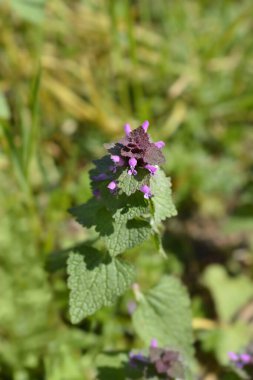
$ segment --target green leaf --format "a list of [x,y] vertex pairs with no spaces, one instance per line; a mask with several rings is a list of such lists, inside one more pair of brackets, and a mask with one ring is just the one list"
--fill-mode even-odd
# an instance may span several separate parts
[[125,215],[127,219],[131,219],[137,216],[150,214],[150,210],[148,202],[144,198],[142,193],[138,192],[129,196],[128,197],[125,193],[121,194],[118,193],[113,195],[106,189],[101,189],[101,201],[104,205],[113,215],[115,217],[120,214]]
[[96,215],[96,221],[95,219],[96,225],[96,231],[102,236],[104,236],[112,234],[114,230],[113,223],[112,215],[111,214],[106,208],[103,208],[99,210]]
[[77,253],[72,252],[69,257],[67,270],[69,275],[68,282],[68,286],[70,290],[70,302],[69,300],[71,323],[78,323],[84,318],[94,313],[103,306],[108,306],[114,303],[117,297],[123,293],[132,283],[134,275],[134,270],[132,266],[125,262],[109,256],[98,251],[94,251],[92,255],[84,250],[80,249]]
[[154,209],[154,221],[155,225],[159,224],[159,223],[167,218],[177,215],[177,212],[174,204],[172,198],[171,183],[170,178],[166,177],[165,173],[160,169],[158,169],[154,176],[153,175],[150,181],[150,186],[152,194],[153,194],[152,201]]
[[[114,208],[109,210],[105,208],[106,203],[103,203],[93,198],[84,204],[70,209],[70,212],[81,225],[88,228],[95,226],[96,230],[105,240],[108,250],[112,255],[116,255],[144,241],[152,232],[150,226],[149,222],[143,219],[144,216],[148,216],[149,208],[147,203],[141,194],[137,194],[127,197],[124,193],[123,195],[115,196],[114,201]],[[135,220],[136,217],[142,218],[142,220]],[[114,197],[110,193],[110,197]]]
[[247,302],[253,295],[253,283],[246,276],[242,275],[235,277],[229,277],[223,267],[219,265],[213,265],[208,267],[204,273],[202,280],[202,283],[209,288],[212,294],[215,303],[216,309],[221,320],[228,322]]
[[134,220],[136,219],[127,220],[125,215],[120,215],[113,221],[113,233],[105,237],[105,241],[108,249],[110,253],[114,256],[118,255],[126,250],[138,245],[148,238],[152,232],[149,222],[142,220]]
[[103,209],[98,211],[94,220],[96,224],[96,229],[100,234],[100,235],[105,237],[105,241],[108,251],[114,256],[119,254],[141,243],[149,237],[152,232],[149,221],[144,218],[150,217],[148,204],[144,199],[141,193],[139,194],[134,194],[130,196],[123,194],[116,196],[109,195],[114,199],[114,203],[110,204],[110,211]]
[[52,272],[54,272],[58,270],[65,269],[67,265],[67,261],[70,253],[73,251],[77,251],[81,248],[83,250],[84,250],[90,254],[96,253],[98,251],[92,246],[88,244],[94,244],[94,239],[91,240],[86,240],[85,243],[81,243],[79,244],[66,249],[53,252],[47,256],[46,261],[45,267],[47,271]]
[[138,190],[139,190],[142,185],[147,184],[148,184],[149,178],[149,174],[147,170],[142,169],[138,169],[138,171],[137,175],[128,175],[128,168],[121,173],[121,174],[118,179],[118,185],[119,187],[125,194],[130,195],[134,193]]
[[113,217],[116,219],[121,216],[128,220],[132,219],[136,217],[149,217],[150,215],[150,209],[148,203],[144,198],[142,193],[140,191],[139,193],[133,194],[129,196],[123,194],[119,196],[119,201],[115,204],[116,208],[114,208],[113,213]]
[[185,288],[176,277],[168,276],[162,278],[158,285],[149,291],[145,296],[141,297],[139,305],[133,315],[133,322],[138,335],[149,345],[152,339],[155,338],[158,340],[159,346],[166,346],[180,350],[185,355],[189,358],[193,355],[192,343],[193,339],[191,323],[192,323],[191,317],[190,302],[188,295]]
[[97,213],[102,207],[103,209],[103,205],[94,198],[92,198],[89,200],[84,204],[78,206],[72,207],[74,208],[69,209],[69,212],[75,217],[76,221],[82,225],[83,226],[89,228],[96,225],[97,223]]
[[23,18],[28,21],[34,22],[35,23],[39,23],[43,21],[44,17],[45,4],[46,0],[11,0],[11,5],[16,12]]

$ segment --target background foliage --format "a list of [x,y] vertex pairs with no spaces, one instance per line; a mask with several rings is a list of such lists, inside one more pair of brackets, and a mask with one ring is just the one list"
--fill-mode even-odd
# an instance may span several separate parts
[[[163,235],[163,245],[169,260],[162,260],[150,243],[131,251],[128,258],[137,269],[136,279],[143,291],[155,285],[163,275],[176,274],[181,277],[191,294],[197,371],[202,379],[232,379],[228,367],[227,352],[245,347],[252,338],[253,210],[253,142],[252,125],[253,85],[252,64],[253,60],[252,19],[253,5],[251,0],[214,2],[203,1],[131,0],[114,1],[98,0],[1,0],[0,47],[0,180],[1,184],[0,275],[1,296],[0,305],[0,379],[35,380],[93,379],[96,374],[94,359],[103,350],[129,350],[143,345],[132,325],[127,306],[134,296],[130,291],[113,306],[103,309],[77,326],[72,326],[67,312],[66,259],[73,243],[94,240],[95,233],[80,228],[66,212],[68,208],[89,199],[90,193],[87,171],[91,168],[91,161],[104,153],[102,144],[121,135],[123,123],[130,122],[136,127],[143,120],[150,119],[153,140],[165,140],[167,162],[164,168],[171,177],[178,216],[166,223]],[[103,377],[103,369],[96,375]]]

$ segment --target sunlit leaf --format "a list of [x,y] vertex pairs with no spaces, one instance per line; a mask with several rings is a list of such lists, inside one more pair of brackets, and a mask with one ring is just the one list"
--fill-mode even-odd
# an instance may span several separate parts
[[69,303],[70,309],[70,315],[72,323],[77,323],[89,315],[91,315],[103,306],[108,306],[113,304],[118,296],[122,294],[129,287],[133,280],[134,274],[133,267],[129,264],[116,258],[112,258],[108,254],[104,254],[98,251],[94,251],[91,255],[85,248],[77,253],[71,253],[68,260],[68,271],[69,277],[68,282],[68,286],[70,290],[70,299]]

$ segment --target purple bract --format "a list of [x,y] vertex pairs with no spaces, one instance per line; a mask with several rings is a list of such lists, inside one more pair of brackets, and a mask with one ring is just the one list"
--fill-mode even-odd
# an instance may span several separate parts
[[170,380],[177,378],[182,380],[184,377],[184,367],[183,360],[180,353],[172,349],[166,347],[162,348],[158,347],[157,339],[152,339],[148,354],[144,355],[144,354],[140,352],[136,353],[130,353],[129,358],[130,366],[140,370],[144,376],[143,378],[156,378]]
[[156,144],[150,141],[150,138],[142,126],[141,126],[129,133],[120,143],[120,152],[121,156],[129,159],[134,157],[138,161],[138,165],[143,167],[147,164],[155,165],[159,165],[165,162],[165,159],[160,149],[156,145]]
[[[104,144],[110,155],[111,156],[106,156],[110,163],[101,165],[91,178],[93,182],[98,182],[108,180],[107,188],[109,189],[111,193],[116,193],[116,190],[120,190],[120,179],[118,182],[118,179],[124,169],[129,176],[135,176],[139,184],[138,190],[139,190],[144,194],[144,198],[148,199],[152,197],[151,189],[149,188],[150,178],[155,175],[161,164],[166,162],[161,150],[165,145],[163,141],[153,142],[147,132],[150,123],[146,120],[137,128],[133,130],[129,124],[124,124],[125,137],[115,143],[109,144]],[[100,187],[94,184],[95,189],[96,188]],[[93,195],[97,196],[97,192]],[[100,173],[97,174],[98,170]]]

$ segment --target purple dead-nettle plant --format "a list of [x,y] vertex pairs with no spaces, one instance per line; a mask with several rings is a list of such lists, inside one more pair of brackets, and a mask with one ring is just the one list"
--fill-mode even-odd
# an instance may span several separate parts
[[[153,142],[148,132],[149,122],[145,121],[137,128],[132,130],[129,124],[124,125],[124,136],[116,142],[109,144],[104,144],[108,154],[94,162],[95,167],[90,170],[90,181],[93,197],[84,204],[71,208],[70,212],[80,224],[87,228],[93,228],[92,234],[96,233],[101,239],[95,239],[96,243],[92,247],[85,244],[70,255],[68,262],[70,297],[70,315],[73,323],[77,323],[103,306],[111,304],[134,282],[134,267],[120,258],[121,254],[151,238],[155,243],[154,248],[162,252],[159,230],[162,221],[177,214],[172,200],[170,179],[164,173],[160,167],[165,161],[162,151],[165,145],[164,141]],[[80,276],[75,275],[81,271]]]
[[[147,254],[147,247],[164,254],[161,241],[162,221],[177,214],[172,198],[170,178],[166,176],[160,166],[166,161],[162,151],[165,145],[163,141],[153,142],[148,132],[149,122],[145,121],[137,128],[132,130],[128,123],[124,128],[124,136],[116,142],[104,145],[107,152],[102,158],[94,161],[94,167],[90,171],[90,183],[93,196],[84,204],[71,208],[70,212],[81,225],[90,230],[90,240],[77,246],[70,254],[68,260],[68,284],[70,291],[70,316],[72,323],[78,323],[104,306],[112,305],[135,281],[133,288],[136,300],[135,305],[128,308],[137,333],[144,341],[151,340],[150,333],[162,337],[161,348],[153,341],[146,356],[132,356],[130,363],[141,364],[145,373],[151,368],[158,378],[169,379],[178,373],[181,377],[181,357],[178,353],[181,349],[183,354],[190,357],[192,353],[191,315],[187,293],[178,279],[167,275],[160,280],[156,288],[152,289],[150,296],[142,294],[136,282],[135,266],[122,257],[131,249],[149,240],[151,244],[142,247],[138,253]],[[167,346],[177,347],[178,352],[165,348]],[[180,314],[182,320],[179,326],[177,319]],[[177,325],[176,334],[173,330],[173,324]],[[171,329],[164,330],[164,326],[171,326]],[[151,301],[144,302],[147,297],[151,297]],[[143,315],[151,316],[143,321]],[[152,309],[154,300],[155,310]]]

